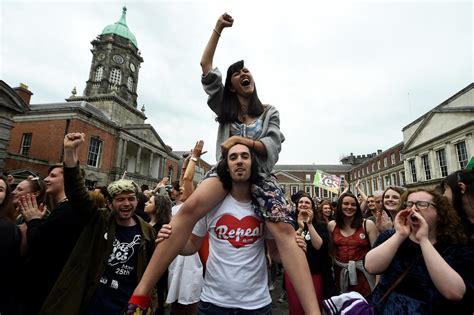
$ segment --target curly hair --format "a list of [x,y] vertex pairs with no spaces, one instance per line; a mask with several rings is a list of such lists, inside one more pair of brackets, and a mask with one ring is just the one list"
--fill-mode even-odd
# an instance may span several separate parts
[[326,220],[323,213],[323,208],[326,204],[327,205],[330,207],[331,211],[331,215],[328,220],[330,220],[329,221],[334,219],[334,209],[330,200],[322,200],[317,209],[318,216],[320,216],[323,221],[327,221]]
[[466,243],[467,239],[462,225],[460,219],[455,210],[447,198],[435,190],[417,189],[409,190],[402,195],[401,200],[401,204],[404,204],[408,198],[408,196],[416,192],[425,192],[429,194],[433,197],[433,202],[436,206],[437,218],[436,235],[438,243],[447,244],[453,244]]
[[344,226],[344,216],[342,210],[342,200],[346,197],[350,197],[354,199],[356,204],[356,211],[354,215],[353,219],[351,223],[351,228],[359,228],[363,223],[363,216],[362,211],[360,205],[356,196],[351,193],[344,193],[339,197],[336,208],[335,214],[335,218],[336,224],[339,228],[343,228]]

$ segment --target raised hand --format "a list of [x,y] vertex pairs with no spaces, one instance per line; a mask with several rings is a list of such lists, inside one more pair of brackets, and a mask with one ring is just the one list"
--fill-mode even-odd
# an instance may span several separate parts
[[393,223],[391,219],[387,214],[386,212],[382,210],[383,211],[377,211],[376,218],[376,226],[379,232],[383,232],[384,231],[392,228],[393,227]]
[[85,134],[83,133],[68,133],[64,138],[64,149],[77,149],[84,141],[85,143]]
[[37,219],[42,219],[44,216],[46,212],[46,207],[42,204],[38,206],[36,201],[36,197],[35,196],[30,194],[26,194],[20,198],[20,210],[26,222],[29,222],[30,220]]
[[218,20],[216,24],[216,29],[220,31],[224,28],[227,27],[232,27],[234,21],[232,17],[229,14],[225,13],[218,18]]
[[415,237],[418,242],[420,242],[424,239],[428,239],[429,237],[429,228],[428,224],[424,218],[421,214],[415,211],[411,211],[411,215],[407,218],[411,223],[412,228],[415,233]]
[[221,144],[221,148],[223,152],[225,152],[229,150],[230,148],[236,144],[240,144],[247,145],[248,147],[248,143],[253,141],[253,140],[239,136],[235,136],[235,135],[229,138]]
[[410,209],[404,209],[406,210],[401,210],[396,216],[394,220],[394,227],[395,231],[405,238],[409,236],[411,229],[410,225],[408,221],[408,218],[411,214],[412,213]]
[[199,159],[201,155],[205,154],[208,151],[202,151],[204,143],[204,141],[202,140],[198,140],[200,141],[197,141],[195,146],[191,151],[191,156],[194,158]]

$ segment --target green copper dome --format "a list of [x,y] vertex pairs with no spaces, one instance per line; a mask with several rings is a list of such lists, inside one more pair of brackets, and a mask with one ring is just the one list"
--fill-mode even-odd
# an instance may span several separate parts
[[110,34],[115,34],[125,38],[129,40],[137,47],[137,41],[135,37],[131,32],[128,27],[126,21],[126,11],[127,11],[126,7],[123,7],[123,10],[121,18],[116,22],[113,24],[106,26],[102,32],[101,35]]

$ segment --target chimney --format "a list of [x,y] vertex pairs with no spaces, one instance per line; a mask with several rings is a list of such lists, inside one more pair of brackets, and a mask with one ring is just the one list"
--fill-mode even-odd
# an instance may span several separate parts
[[15,90],[15,91],[22,99],[25,103],[26,105],[30,105],[30,101],[31,97],[33,94],[32,92],[28,90],[28,86],[26,84],[20,83],[20,86],[12,89]]
[[377,155],[380,155],[382,152],[382,150],[380,149],[377,150]]

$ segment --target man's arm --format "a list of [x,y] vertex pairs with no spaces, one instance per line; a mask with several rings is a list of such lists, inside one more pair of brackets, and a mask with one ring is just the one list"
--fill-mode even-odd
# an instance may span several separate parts
[[[194,234],[191,234],[184,247],[179,254],[183,256],[188,256],[192,255],[197,252],[200,248],[204,237],[201,237]],[[157,244],[161,242],[166,239],[168,239],[172,232],[172,226],[169,224],[164,224],[161,228],[157,235],[155,243]]]
[[79,148],[85,141],[85,133],[68,133],[64,139],[64,162],[63,160],[64,168],[64,186],[66,195],[72,208],[82,212],[83,215],[88,217],[90,215],[96,210],[93,202],[91,199],[85,186],[85,182],[80,171],[78,153]]

